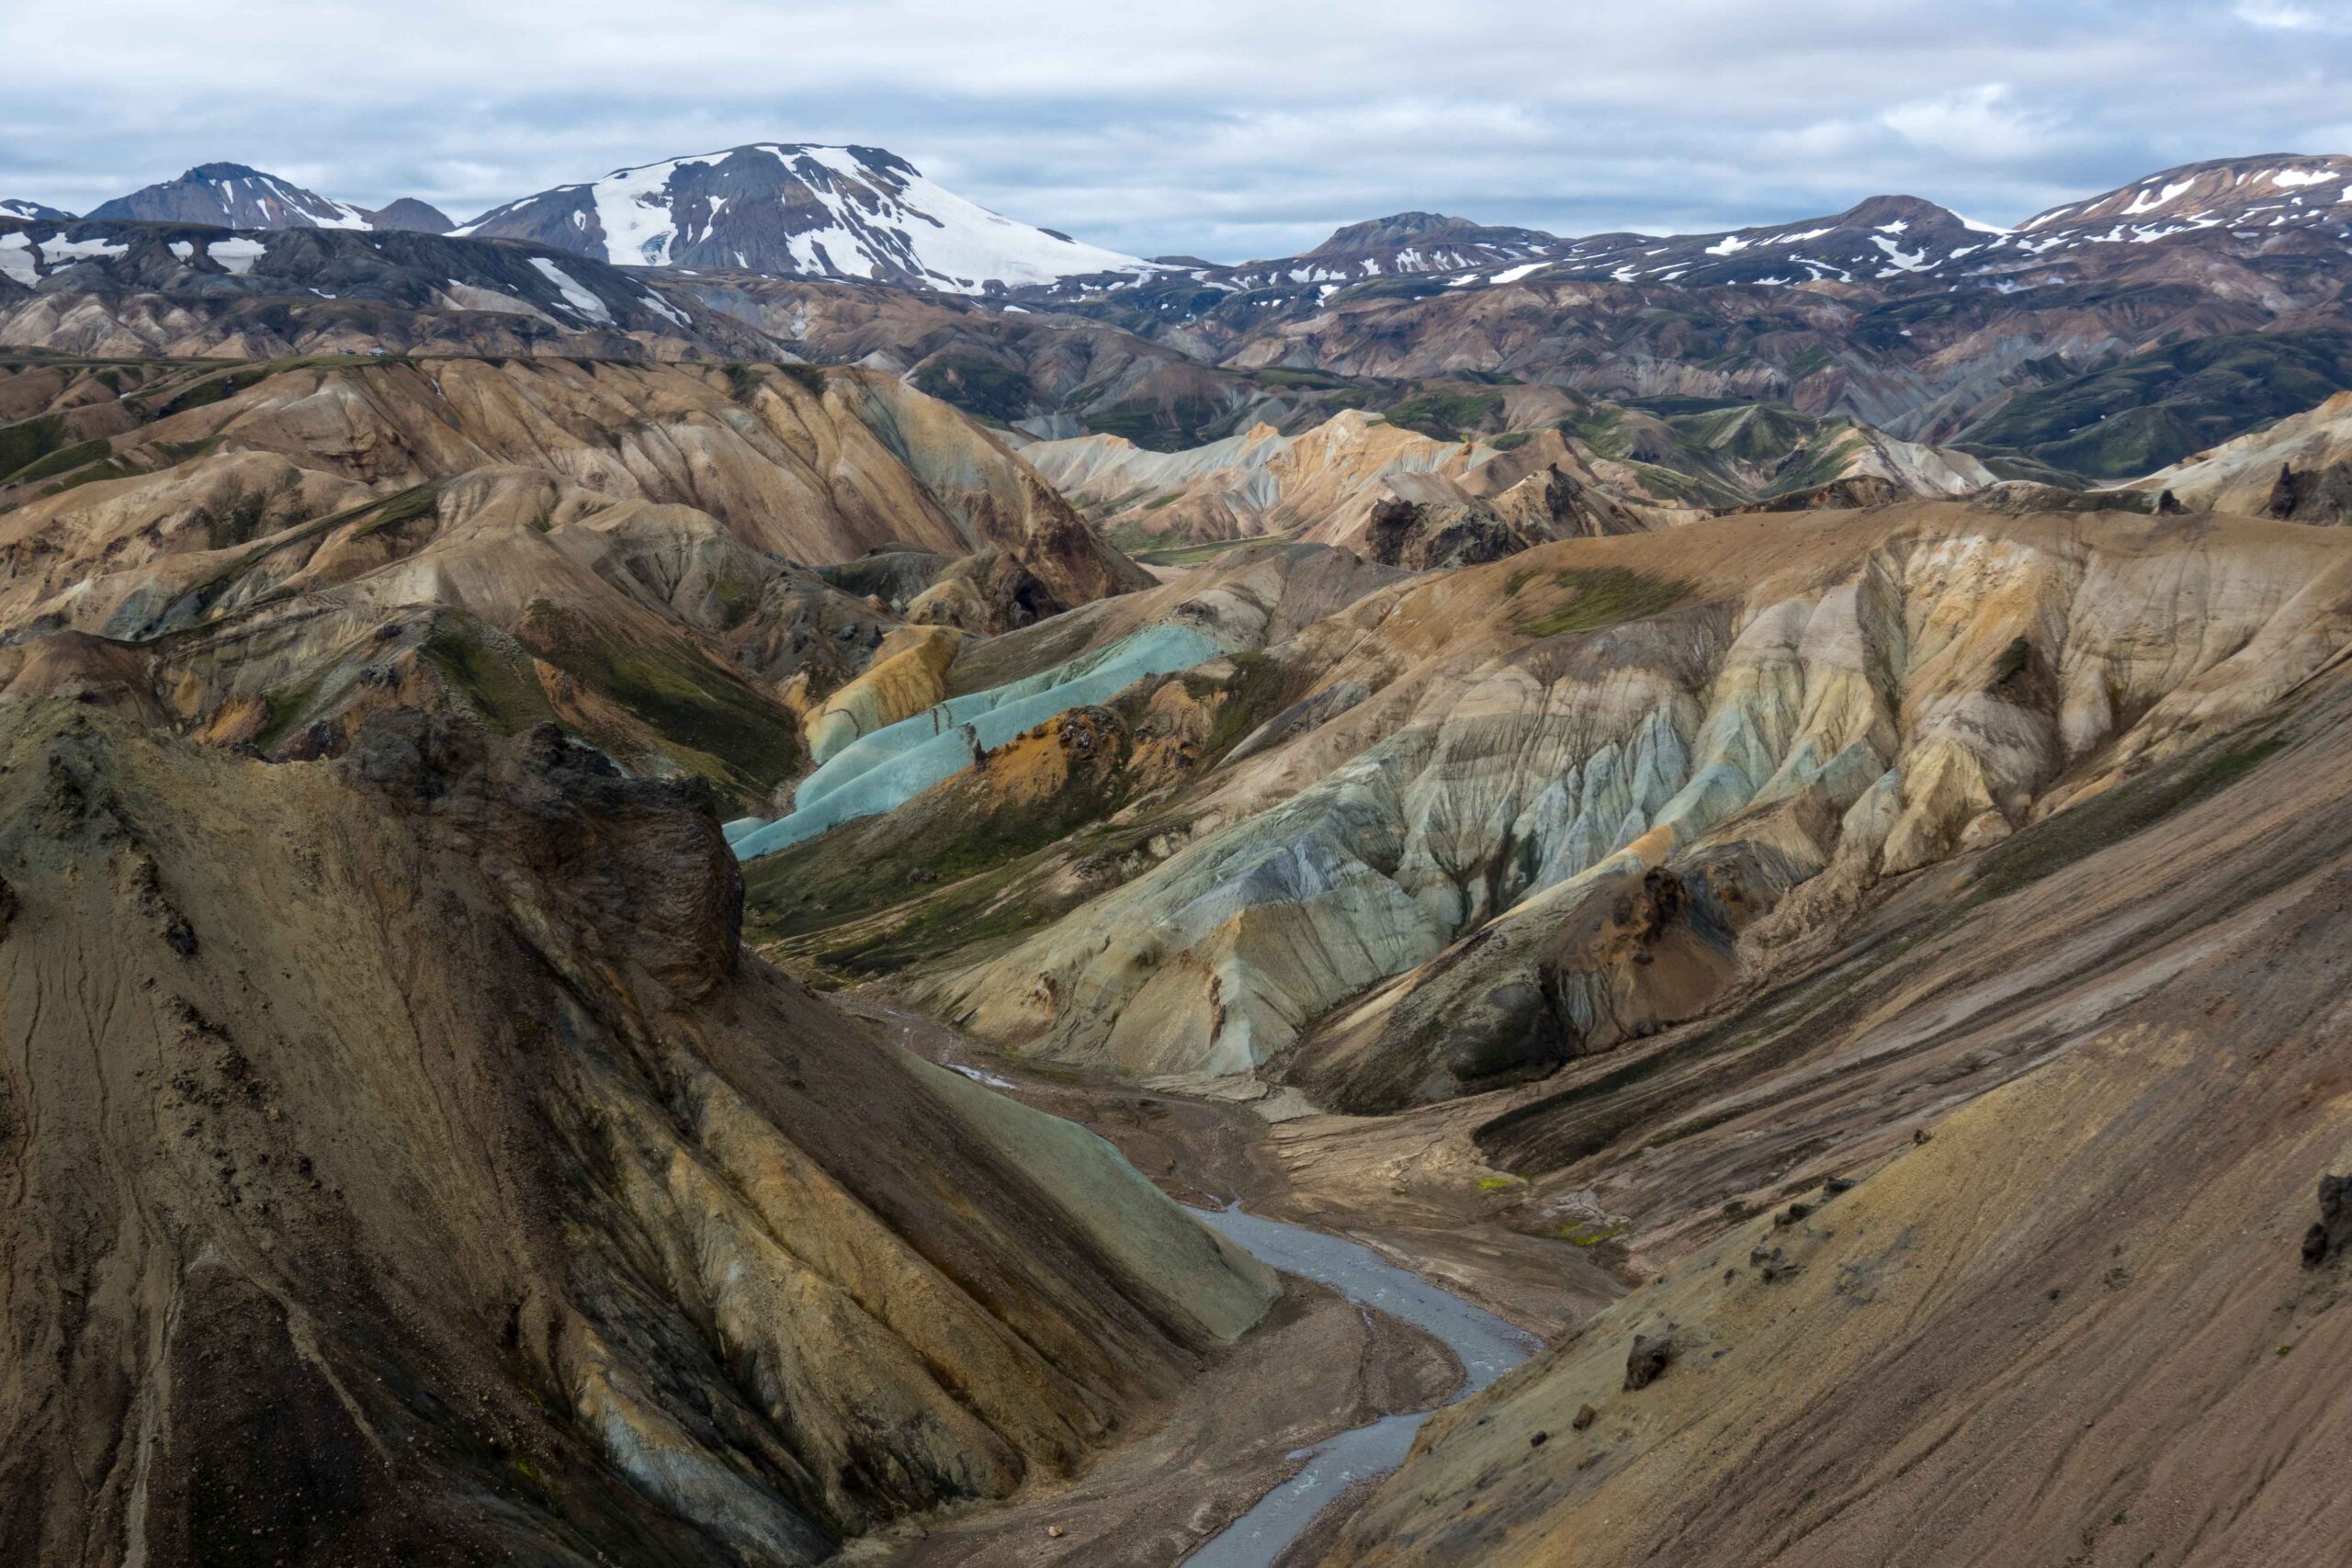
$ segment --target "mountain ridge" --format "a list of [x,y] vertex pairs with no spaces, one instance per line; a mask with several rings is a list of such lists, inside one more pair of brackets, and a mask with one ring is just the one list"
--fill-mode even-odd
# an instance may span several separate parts
[[962,294],[1116,270],[1149,272],[1151,264],[995,214],[938,186],[905,159],[876,147],[754,142],[717,152],[616,169],[599,180],[556,186],[494,208],[455,231],[461,237],[527,239],[623,265],[725,269],[901,282]]

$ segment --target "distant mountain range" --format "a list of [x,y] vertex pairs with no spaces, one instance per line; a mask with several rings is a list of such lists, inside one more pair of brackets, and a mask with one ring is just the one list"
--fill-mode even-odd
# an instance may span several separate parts
[[1762,401],[1970,453],[2008,476],[2064,483],[2136,479],[2352,386],[2352,157],[2270,154],[2174,168],[1999,228],[1911,196],[1874,196],[1834,215],[1705,234],[1557,236],[1420,210],[1349,225],[1302,254],[1238,265],[1125,255],[986,211],[880,149],[770,143],[639,166],[504,204],[445,235],[446,216],[413,199],[366,209],[240,164],[209,164],[74,219],[19,202],[0,218],[0,343],[74,353],[264,355],[363,352],[832,362],[884,370],[1023,438],[1108,434],[1166,452],[1270,427],[1291,434],[1357,408],[1437,436],[1521,435],[1555,424],[1602,457],[1661,469],[1659,494],[1713,481],[1688,472],[1671,423]]
[[[1876,195],[1838,214],[1713,233],[1663,236],[1620,232],[1573,238],[1430,212],[1407,212],[1349,225],[1303,254],[1226,265],[1175,256],[1149,262],[996,214],[937,185],[905,159],[874,147],[763,143],[639,165],[505,202],[461,226],[415,197],[368,210],[240,164],[213,163],[101,205],[89,220],[200,223],[240,230],[338,229],[414,231],[526,241],[618,265],[874,282],[956,295],[1044,290],[1058,299],[1156,288],[1328,293],[1374,278],[1442,277],[1453,288],[1505,284],[1533,276],[1691,285],[1792,286],[1994,276],[2041,269],[2092,247],[2178,242],[2238,250],[2307,236],[2339,245],[2352,236],[2352,157],[2285,154],[2213,161],[2165,171],[2002,229],[1913,196]],[[62,222],[72,216],[29,201],[1,201],[0,218]]]

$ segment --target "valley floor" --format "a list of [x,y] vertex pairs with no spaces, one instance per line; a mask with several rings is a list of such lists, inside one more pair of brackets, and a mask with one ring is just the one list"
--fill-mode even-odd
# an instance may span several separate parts
[[[1484,1190],[1468,1130],[1495,1110],[1493,1097],[1390,1119],[1312,1115],[1275,1122],[1249,1105],[1165,1089],[1147,1089],[981,1050],[944,1025],[875,994],[842,994],[835,1001],[908,1048],[1029,1105],[1080,1123],[1111,1142],[1165,1192],[1199,1209],[1240,1204],[1250,1213],[1355,1240],[1536,1337],[1548,1340],[1620,1295],[1624,1287],[1584,1247],[1513,1232],[1499,1222],[1500,1190]],[[1434,1337],[1385,1314],[1355,1306],[1330,1289],[1292,1275],[1274,1314],[1233,1353],[1079,1476],[1029,1487],[1012,1502],[947,1510],[853,1546],[843,1562],[908,1568],[1058,1563],[1160,1568],[1186,1558],[1303,1467],[1316,1444],[1388,1415],[1425,1411],[1459,1394],[1463,1364]],[[1371,1491],[1363,1483],[1348,1489],[1276,1562],[1303,1564]]]

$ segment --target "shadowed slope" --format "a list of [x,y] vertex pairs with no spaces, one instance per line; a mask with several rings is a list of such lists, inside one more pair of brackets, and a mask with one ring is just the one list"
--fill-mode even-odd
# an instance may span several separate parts
[[631,781],[546,727],[507,743],[415,714],[377,720],[343,763],[266,767],[169,741],[83,706],[35,703],[0,716],[0,1187],[13,1218],[0,1245],[0,1540],[12,1559],[50,1562],[806,1562],[887,1517],[1058,1471],[1262,1314],[1272,1278],[1192,1224],[1100,1141],[882,1044],[735,945],[741,886],[699,784]]

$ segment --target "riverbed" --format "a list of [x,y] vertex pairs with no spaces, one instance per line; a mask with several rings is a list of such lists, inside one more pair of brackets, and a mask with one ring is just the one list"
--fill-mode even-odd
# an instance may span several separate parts
[[[1381,1257],[1370,1248],[1330,1234],[1246,1213],[1238,1204],[1221,1211],[1195,1211],[1201,1221],[1279,1270],[1310,1279],[1338,1291],[1351,1302],[1400,1319],[1437,1337],[1462,1363],[1464,1379],[1447,1404],[1479,1391],[1542,1348],[1536,1337]],[[1306,1451],[1306,1464],[1185,1560],[1186,1568],[1271,1568],[1282,1551],[1311,1528],[1324,1510],[1358,1484],[1398,1468],[1430,1410],[1393,1415],[1336,1435]]]

